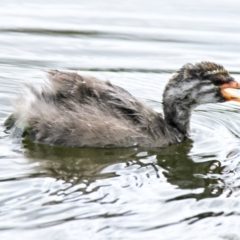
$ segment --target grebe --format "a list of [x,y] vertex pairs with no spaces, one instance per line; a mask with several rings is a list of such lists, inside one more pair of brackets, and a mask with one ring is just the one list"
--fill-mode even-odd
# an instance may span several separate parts
[[194,108],[201,104],[225,102],[231,100],[240,101],[240,97],[235,96],[225,91],[226,88],[240,88],[240,84],[235,81],[221,65],[210,62],[202,62],[194,64],[186,64],[177,71],[170,79],[165,88],[163,95],[163,107],[164,117],[153,110],[143,102],[137,99],[124,89],[109,82],[71,72],[64,72],[53,70],[48,72],[50,84],[43,86],[40,91],[32,86],[28,86],[28,91],[26,95],[21,95],[15,105],[13,114],[6,120],[5,125],[8,130],[16,131],[21,133],[21,135],[28,136],[31,140],[48,144],[83,147],[128,147],[132,146],[153,147],[164,147],[171,144],[183,141],[189,134],[189,125],[191,113]]

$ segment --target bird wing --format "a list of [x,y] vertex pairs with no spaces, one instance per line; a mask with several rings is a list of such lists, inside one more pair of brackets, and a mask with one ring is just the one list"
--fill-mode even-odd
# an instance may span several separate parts
[[92,107],[97,107],[105,112],[116,116],[123,115],[136,124],[138,123],[141,124],[146,120],[146,118],[152,115],[156,115],[156,113],[144,103],[134,97],[127,91],[122,88],[112,84],[108,81],[104,81],[90,76],[86,76],[80,75],[74,72],[63,72],[55,70],[52,70],[48,72],[49,79],[52,87],[50,93],[53,92],[59,101],[70,98],[82,104],[92,105]]

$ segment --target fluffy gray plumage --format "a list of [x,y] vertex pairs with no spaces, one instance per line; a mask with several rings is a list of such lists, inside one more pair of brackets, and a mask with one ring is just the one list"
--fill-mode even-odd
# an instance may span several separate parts
[[8,129],[23,129],[23,133],[27,135],[33,141],[56,145],[100,147],[126,147],[130,146],[161,147],[174,143],[182,141],[188,134],[189,130],[189,120],[192,109],[198,105],[203,103],[224,101],[215,82],[218,75],[220,74],[225,76],[226,81],[231,80],[227,72],[222,66],[213,63],[203,62],[195,65],[189,64],[183,66],[170,80],[164,92],[163,99],[165,119],[161,115],[150,108],[144,103],[134,97],[127,91],[107,81],[103,81],[92,77],[88,77],[69,72],[52,71],[48,72],[50,84],[43,86],[41,90],[38,90],[32,86],[28,86],[26,94],[21,95],[14,107],[15,107],[13,115],[5,123]]

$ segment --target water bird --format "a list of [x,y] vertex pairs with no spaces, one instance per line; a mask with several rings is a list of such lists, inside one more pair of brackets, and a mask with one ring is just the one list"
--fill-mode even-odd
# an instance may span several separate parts
[[80,75],[75,72],[66,72],[55,70],[48,71],[49,82],[38,89],[32,85],[28,85],[24,94],[20,95],[14,106],[14,111],[5,122],[6,129],[11,132],[12,136],[27,137],[33,141],[47,144],[82,147],[129,147],[133,146],[150,147],[163,147],[180,142],[189,136],[190,130],[190,117],[193,109],[202,104],[213,103],[219,103],[232,100],[240,102],[240,97],[227,92],[228,87],[240,89],[240,86],[222,65],[211,62],[204,61],[199,63],[192,64],[188,63],[184,65],[172,76],[167,84],[163,93],[163,110],[164,116],[152,109],[142,101],[134,97],[126,90],[107,81],[100,80],[93,77]]

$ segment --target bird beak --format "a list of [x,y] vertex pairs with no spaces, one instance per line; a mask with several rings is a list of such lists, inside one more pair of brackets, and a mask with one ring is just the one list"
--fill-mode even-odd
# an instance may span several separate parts
[[231,101],[236,101],[240,102],[240,95],[238,96],[230,93],[225,90],[229,88],[236,89],[240,89],[240,83],[239,83],[234,80],[232,81],[228,82],[230,83],[225,83],[220,86],[220,90],[222,94],[222,95],[225,99],[225,100],[229,101],[233,100]]

